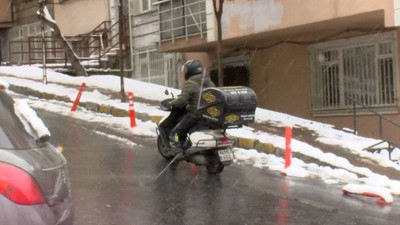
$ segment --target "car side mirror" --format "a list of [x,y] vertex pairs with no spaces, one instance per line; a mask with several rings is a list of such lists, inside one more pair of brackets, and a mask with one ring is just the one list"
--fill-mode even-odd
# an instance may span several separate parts
[[42,143],[48,142],[50,139],[50,135],[45,134],[47,135],[43,135],[36,140],[37,142]]

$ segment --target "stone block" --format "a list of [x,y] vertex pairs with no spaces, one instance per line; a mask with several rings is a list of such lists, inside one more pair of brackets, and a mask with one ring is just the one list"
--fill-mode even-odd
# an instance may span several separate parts
[[149,114],[145,113],[143,113],[135,112],[135,115],[136,119],[139,119],[143,121],[144,122],[151,120],[151,116]]
[[41,96],[42,99],[51,100],[55,99],[56,95],[55,94],[47,93],[42,93]]
[[111,114],[111,107],[109,106],[104,105],[100,105],[99,108],[98,112],[107,114]]
[[241,137],[237,138],[238,142],[237,146],[241,148],[250,149],[254,149],[255,144],[257,141],[256,139],[244,138]]
[[275,154],[275,147],[274,145],[270,143],[256,142],[254,147],[257,151],[262,152],[269,154]]
[[86,102],[85,108],[88,110],[96,112],[100,111],[99,110],[99,104],[90,102]]
[[70,98],[67,96],[57,96],[59,95],[55,96],[55,100],[59,101],[68,102],[66,103],[71,102]]
[[117,108],[113,107],[111,109],[111,113],[113,116],[120,117],[129,117],[130,115],[129,111],[127,110]]

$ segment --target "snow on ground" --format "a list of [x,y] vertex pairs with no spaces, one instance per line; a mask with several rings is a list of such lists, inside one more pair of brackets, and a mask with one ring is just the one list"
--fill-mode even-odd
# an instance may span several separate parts
[[[284,169],[284,159],[277,156],[239,148],[234,149],[238,163],[252,165],[259,168],[265,168],[282,172],[289,176],[304,177],[318,177],[330,184],[363,184],[364,189],[368,185],[368,190],[375,187],[380,190],[375,193],[382,193],[382,189],[392,194],[400,195],[400,181],[391,180],[385,176],[374,173],[367,168],[356,167],[346,159],[324,151],[301,141],[293,139],[291,145],[292,151],[301,153],[335,166],[335,168],[310,163],[306,163],[299,159],[293,158],[290,168]],[[320,123],[264,109],[256,108],[256,122],[268,122],[280,127],[290,126],[294,129],[299,128],[311,130],[317,134],[317,141],[327,144],[339,145],[362,157],[370,158],[383,166],[390,167],[400,170],[400,149],[395,149],[390,156],[397,161],[391,161],[386,150],[374,153],[368,152],[362,149],[379,142],[379,140],[357,136],[346,132],[335,129],[330,125]],[[51,71],[47,72],[48,82],[46,86],[41,82],[43,73],[41,68],[25,66],[0,67],[0,74],[6,74],[11,76],[0,76],[0,79],[14,85],[32,88],[45,92],[69,97],[73,101],[77,94],[77,88],[67,87],[63,85],[81,85],[84,81],[87,87],[106,89],[116,92],[120,92],[120,78],[112,75],[107,76],[73,77]],[[145,122],[137,120],[137,127],[130,128],[128,118],[118,118],[99,113],[95,113],[82,109],[75,112],[70,112],[70,105],[62,102],[35,99],[29,98],[29,104],[35,108],[40,108],[63,114],[68,116],[118,128],[137,135],[155,136],[155,124],[149,121]],[[125,79],[125,90],[133,92],[135,96],[151,100],[161,101],[166,97],[164,92],[167,87],[142,82],[131,79]],[[285,148],[285,139],[281,136],[255,130],[249,127],[228,130],[229,134],[240,137],[254,138],[264,142],[270,143],[280,148]],[[105,105],[111,105],[117,108],[128,109],[128,105],[103,94],[96,90],[91,92],[85,91],[81,98],[82,102],[88,101]],[[167,114],[156,106],[135,102],[134,107],[135,111],[162,116]],[[350,186],[353,192],[361,192],[360,186]],[[116,141],[126,142],[128,140],[113,136]],[[179,94],[180,90],[172,89],[174,95]],[[108,135],[97,131],[93,131],[99,134]],[[354,191],[354,187],[360,191]]]

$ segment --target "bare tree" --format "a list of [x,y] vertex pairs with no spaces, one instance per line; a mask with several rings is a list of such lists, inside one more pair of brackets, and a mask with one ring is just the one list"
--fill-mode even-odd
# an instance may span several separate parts
[[61,33],[59,28],[55,21],[52,19],[50,15],[46,6],[47,0],[38,0],[38,4],[39,8],[38,13],[38,17],[47,25],[52,29],[53,35],[57,42],[61,44],[61,45],[65,50],[66,54],[68,58],[71,62],[72,67],[75,71],[76,75],[81,76],[87,76],[87,72],[83,66],[75,53],[72,48]]
[[[213,7],[217,22],[217,54],[218,74],[218,86],[223,86],[224,84],[223,80],[224,76],[223,71],[223,61],[222,63],[223,58],[222,53],[223,49],[222,34],[222,20],[223,8],[224,0],[219,0],[213,0]],[[218,5],[217,2],[217,1],[218,1]]]

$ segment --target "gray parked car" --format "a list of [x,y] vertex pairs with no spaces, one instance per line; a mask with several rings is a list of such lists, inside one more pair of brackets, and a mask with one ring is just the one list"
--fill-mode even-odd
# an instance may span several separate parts
[[70,183],[66,164],[66,160],[60,152],[53,146],[47,142],[49,135],[45,135],[35,138],[32,134],[34,125],[24,120],[18,112],[15,102],[7,92],[7,88],[4,82],[0,82],[0,225],[20,225],[24,224],[35,225],[73,225],[74,209],[70,192]]

